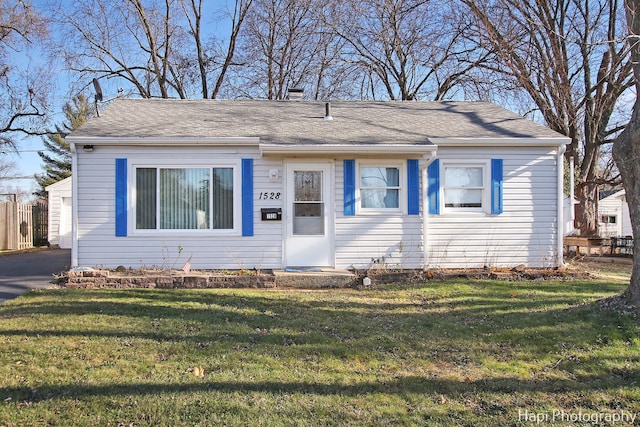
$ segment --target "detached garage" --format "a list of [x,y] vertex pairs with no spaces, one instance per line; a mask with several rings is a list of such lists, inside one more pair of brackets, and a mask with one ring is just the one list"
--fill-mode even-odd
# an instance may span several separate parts
[[72,249],[72,176],[50,185],[45,188],[48,193],[48,241],[50,245],[66,249]]

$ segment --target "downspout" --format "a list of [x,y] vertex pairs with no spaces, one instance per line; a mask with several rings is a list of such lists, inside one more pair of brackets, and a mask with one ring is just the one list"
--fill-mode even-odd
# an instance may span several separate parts
[[569,164],[570,168],[570,219],[572,226],[572,231],[574,226],[573,226],[575,219],[575,207],[574,203],[575,193],[575,181],[574,177],[575,171],[575,164],[574,157],[571,155]]
[[436,159],[436,152],[435,150],[424,156],[425,162],[422,172],[422,199],[423,233],[422,237],[423,243],[423,264],[422,269],[425,270],[429,264],[428,232],[428,217],[429,213],[428,202],[428,177],[427,172],[429,165]]
[[70,142],[70,148],[72,159],[72,238],[71,261],[71,268],[78,266],[78,225],[77,227],[78,219],[78,180],[77,173],[78,175],[77,162],[77,152],[75,143]]
[[[563,254],[564,248],[564,244],[563,240],[564,236],[564,177],[564,154],[566,150],[566,145],[562,144],[558,149],[557,160],[557,235],[557,245],[556,249],[557,253],[556,260],[556,267],[560,267],[564,265]],[[571,203],[573,209],[573,200],[572,198]]]

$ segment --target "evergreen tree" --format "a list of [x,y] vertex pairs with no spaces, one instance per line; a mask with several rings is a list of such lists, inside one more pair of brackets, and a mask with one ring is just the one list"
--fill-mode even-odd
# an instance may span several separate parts
[[47,193],[45,187],[68,177],[71,176],[71,156],[70,147],[65,138],[69,133],[81,126],[90,118],[95,114],[93,106],[88,100],[86,96],[79,94],[74,97],[70,103],[66,103],[62,109],[66,120],[60,125],[56,125],[56,131],[48,134],[43,139],[43,143],[47,150],[38,152],[43,162],[43,174],[35,174],[35,178],[41,188],[33,194],[41,198],[47,198]]

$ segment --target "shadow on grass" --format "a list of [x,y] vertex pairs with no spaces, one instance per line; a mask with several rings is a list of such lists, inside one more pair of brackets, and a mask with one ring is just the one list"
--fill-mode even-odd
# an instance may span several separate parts
[[[560,289],[549,282],[490,282],[476,281],[462,284],[473,289],[465,291],[457,290],[450,292],[428,292],[432,289],[446,288],[450,283],[430,282],[426,284],[398,287],[397,290],[415,290],[421,293],[403,302],[359,302],[355,299],[367,300],[367,292],[353,291],[354,299],[345,302],[331,297],[320,300],[289,299],[286,294],[276,291],[268,296],[248,296],[242,293],[223,293],[207,290],[156,290],[140,289],[72,291],[68,290],[48,291],[55,296],[55,292],[63,293],[66,302],[34,301],[28,295],[22,298],[23,303],[0,307],[0,319],[36,314],[55,315],[107,315],[137,317],[157,316],[162,317],[198,318],[203,313],[209,314],[231,308],[235,311],[246,309],[256,312],[279,310],[285,313],[289,308],[352,312],[369,311],[392,313],[416,309],[428,312],[459,310],[460,314],[471,315],[493,313],[546,311],[549,307],[564,306],[575,306],[576,302],[593,300],[594,291],[612,295],[621,291],[621,286],[616,284],[584,282],[573,282],[569,291],[565,283]],[[170,304],[181,304],[177,308]]]
[[[321,344],[362,341],[387,333],[397,335],[412,335],[419,340],[435,340],[439,332],[450,332],[449,336],[457,339],[461,348],[465,348],[464,339],[479,339],[485,342],[515,341],[526,347],[528,339],[543,330],[549,345],[561,337],[590,340],[595,331],[621,339],[629,339],[617,326],[620,315],[616,312],[599,309],[593,302],[594,287],[601,295],[621,290],[619,285],[586,282],[557,285],[547,282],[487,282],[477,281],[450,292],[446,287],[460,284],[428,284],[405,286],[399,290],[416,293],[399,301],[393,297],[376,296],[375,301],[369,301],[367,292],[352,291],[350,300],[344,301],[326,292],[322,298],[303,298],[299,295],[274,292],[260,296],[241,292],[224,292],[193,290],[141,290],[59,291],[51,292],[52,298],[23,297],[20,303],[0,307],[0,319],[27,318],[34,315],[54,316],[48,327],[4,328],[0,325],[0,335],[119,337],[147,339],[161,342],[182,340],[197,343],[205,341],[232,340],[238,343],[275,343],[285,341],[308,344]],[[78,316],[81,329],[70,327],[53,327],[57,316]],[[115,319],[96,327],[80,319],[93,317]],[[548,347],[539,348],[540,338],[531,342],[531,353],[548,352]],[[191,332],[185,333],[186,329],[164,324],[165,321],[187,323]],[[252,332],[257,329],[279,331],[265,336]],[[127,319],[139,319],[135,327],[129,327]]]
[[[398,378],[392,381],[380,382],[365,382],[350,384],[330,383],[261,381],[251,382],[234,381],[230,382],[219,382],[214,379],[205,379],[196,383],[142,383],[101,385],[43,385],[36,389],[28,387],[0,387],[0,397],[3,401],[26,402],[33,403],[63,399],[86,399],[96,397],[111,397],[156,395],[174,393],[263,393],[276,395],[291,394],[358,396],[369,394],[423,394],[444,395],[454,397],[467,393],[552,393],[563,393],[569,391],[581,391],[614,390],[627,384],[623,379],[613,381],[608,377],[597,375],[579,377],[573,380],[554,380],[518,379],[508,377],[474,381],[458,381],[410,376]],[[636,379],[640,377],[639,369],[635,369],[628,375]]]
[[[594,286],[598,295],[618,293],[620,285],[584,283],[554,285],[550,283],[474,282],[470,284],[426,284],[400,287],[397,292],[406,292],[400,297],[391,290],[325,292],[314,298],[304,293],[221,291],[143,290],[60,291],[32,296],[0,308],[0,336],[79,337],[125,338],[189,344],[186,351],[213,356],[232,346],[263,355],[285,352],[289,357],[300,358],[311,355],[321,361],[326,358],[355,359],[412,357],[412,363],[451,363],[459,373],[465,365],[480,364],[485,357],[506,360],[516,358],[549,360],[549,353],[555,354],[553,369],[561,369],[571,374],[555,381],[544,375],[538,379],[495,375],[492,380],[460,381],[431,377],[405,376],[384,383],[326,384],[308,382],[215,382],[215,374],[200,382],[178,384],[150,383],[95,386],[75,385],[45,385],[37,387],[0,387],[0,399],[35,401],[68,398],[138,394],[215,392],[308,393],[319,395],[385,393],[545,392],[609,389],[637,384],[640,379],[639,371],[635,367],[611,373],[595,353],[586,372],[572,361],[572,350],[629,342],[635,338],[633,324],[638,322],[613,311],[601,309],[594,301]],[[58,317],[78,317],[75,324],[55,324]],[[616,359],[609,355],[613,364],[623,366],[631,360],[626,355]]]

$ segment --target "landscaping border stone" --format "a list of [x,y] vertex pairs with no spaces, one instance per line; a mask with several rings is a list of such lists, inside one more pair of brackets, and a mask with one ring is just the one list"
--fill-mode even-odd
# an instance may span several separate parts
[[324,271],[319,273],[286,273],[263,270],[220,271],[198,270],[187,272],[179,270],[140,270],[120,268],[115,270],[84,268],[70,270],[58,283],[69,288],[84,288],[88,289],[111,288],[150,288],[167,289],[178,288],[195,289],[218,288],[292,288],[309,289],[347,287],[362,287],[365,276],[369,278],[370,285],[378,285],[390,283],[409,283],[418,281],[463,279],[476,280],[565,280],[586,279],[590,278],[589,273],[562,268],[534,269],[518,266],[508,269],[399,270],[398,271],[378,269],[354,272],[351,276],[341,272]]
[[70,288],[159,288],[163,289],[180,288],[202,289],[207,288],[275,288],[275,277],[272,271],[251,272],[247,273],[226,274],[212,271],[201,271],[186,273],[173,271],[153,270],[128,270],[124,272],[108,270],[87,269],[75,270],[68,271],[65,287]]

